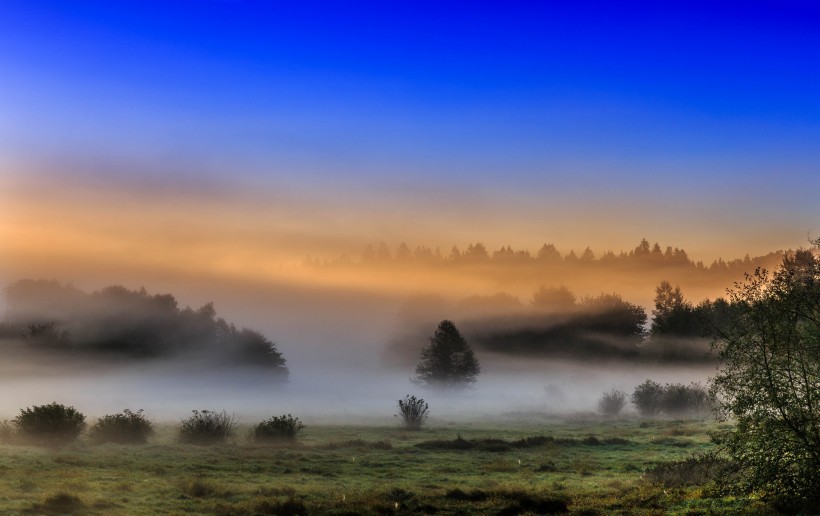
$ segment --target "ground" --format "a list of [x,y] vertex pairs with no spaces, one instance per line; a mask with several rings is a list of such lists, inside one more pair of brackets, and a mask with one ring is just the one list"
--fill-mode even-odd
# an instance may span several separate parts
[[566,511],[585,514],[625,514],[759,512],[767,509],[751,500],[722,497],[705,486],[673,487],[651,482],[645,473],[659,463],[684,459],[712,448],[708,433],[717,423],[705,421],[648,420],[629,418],[607,421],[593,416],[562,418],[475,422],[430,421],[422,431],[406,431],[395,425],[309,425],[294,443],[265,446],[256,445],[247,440],[247,428],[240,431],[234,443],[210,447],[176,444],[174,425],[158,425],[158,431],[148,445],[93,445],[84,440],[58,450],[16,445],[0,445],[0,513],[7,514],[301,514],[515,514]]

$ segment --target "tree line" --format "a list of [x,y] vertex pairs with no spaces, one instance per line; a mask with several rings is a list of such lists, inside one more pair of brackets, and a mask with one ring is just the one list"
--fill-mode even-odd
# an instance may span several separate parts
[[260,367],[266,368],[279,375],[287,374],[286,361],[273,342],[261,333],[249,328],[240,329],[218,316],[212,302],[197,309],[179,307],[176,299],[170,294],[149,295],[144,289],[130,290],[121,286],[110,286],[91,293],[54,281],[25,279],[14,283],[6,288],[7,309],[6,320],[0,329],[0,333],[8,337],[21,337],[29,351],[67,352],[77,355],[92,355],[96,357],[125,357],[136,359],[183,357],[202,360],[206,363]]
[[422,245],[412,248],[402,241],[394,250],[382,241],[375,246],[369,243],[358,257],[342,255],[332,260],[306,259],[305,264],[316,267],[353,266],[366,266],[384,264],[456,265],[485,264],[499,265],[592,266],[655,268],[674,267],[714,273],[745,272],[761,265],[766,266],[779,262],[785,254],[781,250],[753,258],[748,255],[742,258],[729,260],[718,258],[708,265],[691,259],[685,249],[669,246],[663,247],[658,243],[650,244],[649,240],[643,239],[634,249],[618,252],[606,251],[598,255],[589,246],[577,254],[574,249],[563,255],[553,243],[544,243],[535,254],[525,249],[517,250],[508,245],[491,252],[482,242],[468,244],[463,250],[454,245],[447,253],[437,247],[433,248]]
[[[691,362],[715,361],[715,357],[709,353],[711,340],[716,334],[716,330],[725,326],[736,310],[730,301],[721,298],[693,303],[685,298],[680,287],[663,280],[655,290],[654,307],[649,314],[644,307],[623,299],[618,293],[603,293],[597,296],[578,297],[565,286],[540,286],[533,294],[528,306],[508,294],[500,293],[493,296],[473,296],[458,303],[456,310],[462,314],[458,321],[459,326],[476,350],[523,356],[576,358],[586,360],[621,359],[631,361]],[[407,338],[417,338],[415,332],[390,343],[396,354],[414,348]]]

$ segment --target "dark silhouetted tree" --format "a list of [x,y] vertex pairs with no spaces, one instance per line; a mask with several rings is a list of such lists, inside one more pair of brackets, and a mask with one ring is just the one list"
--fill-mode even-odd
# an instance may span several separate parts
[[[780,268],[772,274],[759,268],[729,295],[735,313],[732,322],[724,328],[716,346],[722,365],[713,380],[713,387],[723,416],[735,423],[716,437],[720,446],[742,470],[734,487],[746,492],[763,492],[793,506],[787,511],[815,513],[820,504],[820,345],[820,260],[811,250],[800,250],[784,259]],[[816,251],[819,239],[813,242]]]
[[479,364],[472,350],[453,323],[448,320],[443,320],[438,326],[428,346],[421,351],[420,361],[416,368],[416,383],[435,387],[450,388],[461,388],[475,382],[480,370]]
[[656,295],[654,301],[655,308],[652,312],[653,318],[651,330],[653,335],[665,335],[672,334],[681,336],[692,335],[691,325],[694,311],[692,305],[685,300],[679,286],[672,287],[671,283],[663,280],[656,289]]

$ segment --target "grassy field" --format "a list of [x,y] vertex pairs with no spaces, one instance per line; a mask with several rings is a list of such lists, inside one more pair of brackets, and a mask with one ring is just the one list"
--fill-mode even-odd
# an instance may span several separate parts
[[422,431],[407,431],[395,426],[308,426],[295,443],[272,446],[253,445],[242,430],[233,444],[207,447],[175,443],[175,427],[160,425],[149,445],[92,445],[83,440],[58,450],[15,445],[0,446],[0,513],[5,514],[358,514],[537,514],[566,511],[584,514],[633,513],[660,513],[759,512],[766,509],[749,501],[717,496],[702,486],[673,487],[650,481],[644,472],[662,462],[680,460],[710,449],[708,433],[714,422],[624,419],[606,422],[592,417],[578,419],[480,423],[432,422]]

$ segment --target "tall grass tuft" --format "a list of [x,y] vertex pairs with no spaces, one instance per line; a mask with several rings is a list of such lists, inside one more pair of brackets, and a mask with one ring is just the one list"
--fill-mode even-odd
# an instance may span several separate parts
[[417,398],[414,396],[408,395],[403,399],[398,400],[399,411],[404,424],[405,428],[412,430],[419,430],[427,419],[429,411],[429,405],[421,398]]

